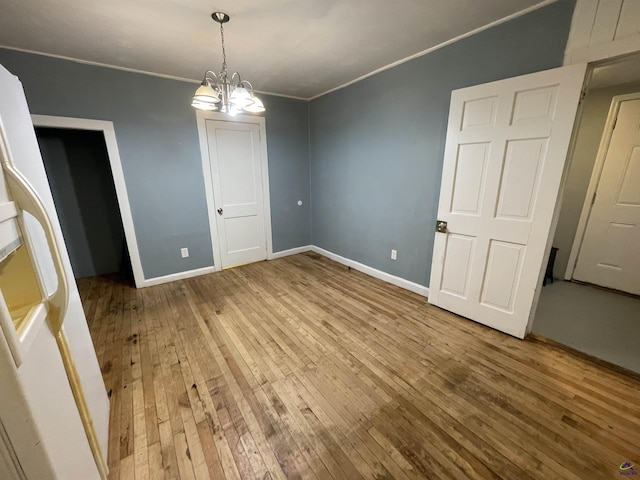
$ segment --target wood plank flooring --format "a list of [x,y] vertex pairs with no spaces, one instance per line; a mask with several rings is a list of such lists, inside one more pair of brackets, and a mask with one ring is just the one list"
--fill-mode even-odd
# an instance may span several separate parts
[[428,305],[424,298],[346,268],[312,252],[137,291],[105,276],[78,282],[111,403],[109,454],[110,480],[141,479],[407,479],[430,478],[586,479],[620,479],[619,465],[625,461],[640,462],[640,382],[538,342],[520,341]]

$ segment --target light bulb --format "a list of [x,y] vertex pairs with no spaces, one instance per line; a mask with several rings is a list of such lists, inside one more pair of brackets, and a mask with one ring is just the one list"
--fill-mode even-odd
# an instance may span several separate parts
[[238,107],[243,108],[250,105],[254,103],[250,93],[243,87],[236,87],[231,94],[229,101],[232,104]]

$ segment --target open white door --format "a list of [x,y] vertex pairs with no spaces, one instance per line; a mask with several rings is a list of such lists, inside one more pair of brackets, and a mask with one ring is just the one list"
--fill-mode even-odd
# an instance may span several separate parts
[[514,336],[523,338],[540,288],[550,245],[549,236],[587,65],[582,64],[564,67],[457,90],[452,92],[438,212],[439,232],[435,236],[428,302]]

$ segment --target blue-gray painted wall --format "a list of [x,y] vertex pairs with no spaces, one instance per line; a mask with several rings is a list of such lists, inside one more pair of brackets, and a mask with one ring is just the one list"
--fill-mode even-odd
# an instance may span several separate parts
[[[507,23],[492,28],[307,103],[273,96],[265,96],[273,240],[274,252],[311,244],[422,285],[428,285],[450,94],[453,89],[561,66],[575,1],[561,0]],[[22,79],[32,113],[111,120],[115,125],[145,276],[150,278],[213,264],[195,116],[189,105],[193,84],[0,49],[0,63]],[[191,258],[181,260],[178,249],[189,246]],[[390,260],[390,249],[398,249],[398,261]]]
[[[0,64],[19,77],[24,87],[31,112],[38,114],[108,120],[114,123],[145,278],[151,278],[213,265],[213,258],[195,114],[189,103],[196,86],[189,83],[4,49],[0,49]],[[307,102],[271,96],[262,96],[267,108],[266,115],[273,239],[273,249],[277,251],[310,244]],[[190,257],[182,260],[179,252],[182,247],[189,247]],[[296,202],[303,199],[303,207],[298,207]]]
[[[454,89],[561,66],[574,5],[573,1],[561,0],[553,4],[450,45],[312,101],[309,113],[312,216],[312,240],[314,245],[391,274],[428,286],[443,158],[450,94]],[[398,250],[397,262],[390,259],[390,249]]]
[[[260,95],[266,109],[268,158],[269,162],[269,188],[271,204],[271,222],[273,234],[273,251],[277,252],[311,244],[311,222],[309,180],[308,102],[278,97]],[[298,206],[298,200],[302,201],[302,206]]]

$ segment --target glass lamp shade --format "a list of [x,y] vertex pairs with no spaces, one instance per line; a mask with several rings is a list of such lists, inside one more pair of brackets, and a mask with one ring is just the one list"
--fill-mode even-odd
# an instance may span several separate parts
[[212,87],[207,84],[201,84],[196,91],[193,98],[194,102],[208,103],[212,104],[219,103],[220,99],[218,94]]
[[191,105],[193,107],[200,110],[211,111],[216,111],[218,107],[213,103],[204,102],[197,100],[194,98]]
[[252,95],[252,99],[254,100],[254,103],[243,108],[246,112],[255,113],[261,113],[265,111],[265,108],[262,101],[257,97],[254,95]]
[[229,102],[239,108],[244,108],[254,103],[254,101],[250,93],[243,87],[236,87],[231,94],[229,98]]

